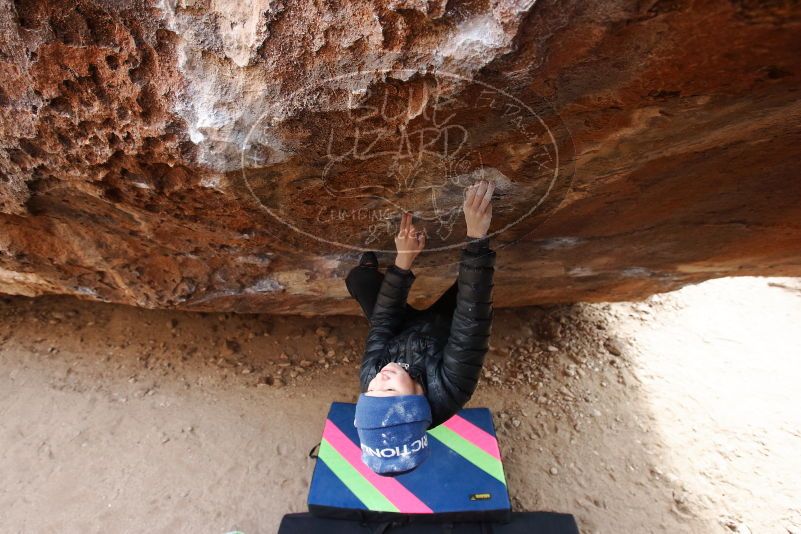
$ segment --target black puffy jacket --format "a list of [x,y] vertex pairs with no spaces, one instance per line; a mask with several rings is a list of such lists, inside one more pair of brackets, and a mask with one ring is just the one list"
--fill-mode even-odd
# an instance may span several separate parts
[[429,321],[407,323],[405,315],[407,297],[415,276],[411,270],[404,270],[393,265],[387,269],[373,312],[360,373],[361,391],[366,391],[369,383],[383,366],[390,362],[397,362],[407,368],[410,375],[422,385],[432,411],[432,427],[441,424],[461,409],[474,393],[488,349],[493,315],[492,298],[495,252],[489,248],[489,238],[469,242],[462,250],[459,270],[457,305],[448,331]]

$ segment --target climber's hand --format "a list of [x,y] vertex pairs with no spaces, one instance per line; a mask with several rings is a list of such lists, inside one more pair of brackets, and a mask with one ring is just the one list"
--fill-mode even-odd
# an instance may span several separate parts
[[395,265],[403,269],[409,270],[414,260],[425,247],[426,237],[424,231],[416,230],[412,222],[412,214],[409,212],[405,212],[402,217],[399,232],[395,239],[397,253]]
[[489,229],[492,216],[492,196],[495,187],[493,183],[482,180],[467,188],[463,207],[467,229],[467,236],[471,238],[482,238],[486,236]]

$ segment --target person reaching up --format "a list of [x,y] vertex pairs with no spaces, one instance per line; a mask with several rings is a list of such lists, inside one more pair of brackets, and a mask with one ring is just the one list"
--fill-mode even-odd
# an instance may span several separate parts
[[458,278],[430,308],[418,310],[407,304],[408,293],[415,279],[411,269],[415,259],[426,246],[425,234],[413,225],[411,213],[404,213],[395,242],[397,251],[394,263],[381,275],[376,254],[367,251],[346,278],[346,285],[351,296],[358,301],[370,324],[360,371],[360,394],[357,403],[354,423],[360,438],[363,462],[379,475],[392,476],[413,470],[430,455],[426,431],[443,423],[459,411],[474,393],[488,349],[493,315],[492,299],[495,253],[490,247],[488,233],[492,215],[493,183],[481,181],[467,188],[463,205],[467,234],[462,248]]

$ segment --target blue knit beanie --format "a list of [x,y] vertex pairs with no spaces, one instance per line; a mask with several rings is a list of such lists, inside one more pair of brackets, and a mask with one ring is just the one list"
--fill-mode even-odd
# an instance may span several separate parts
[[430,453],[426,431],[432,422],[431,408],[424,395],[405,395],[385,397],[371,396],[361,394],[357,402],[354,422],[360,438],[363,462],[375,472],[384,475],[390,475],[411,470],[415,468],[427,459]]

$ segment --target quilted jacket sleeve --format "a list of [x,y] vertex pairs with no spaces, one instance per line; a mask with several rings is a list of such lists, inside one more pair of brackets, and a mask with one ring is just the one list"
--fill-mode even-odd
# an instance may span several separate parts
[[376,365],[384,356],[387,342],[400,333],[404,318],[406,304],[409,291],[415,279],[414,273],[410,270],[401,269],[393,264],[386,271],[374,308],[366,341],[364,354],[360,370],[360,383],[362,392],[366,390]]
[[[470,241],[462,250],[458,281],[458,290],[457,303],[452,322],[449,337],[443,351],[443,357],[440,369],[440,380],[452,403],[449,411],[454,413],[464,405],[474,393],[488,349],[493,315],[492,298],[495,257],[495,252],[489,248],[489,237]],[[453,414],[440,414],[440,418],[446,418]]]

